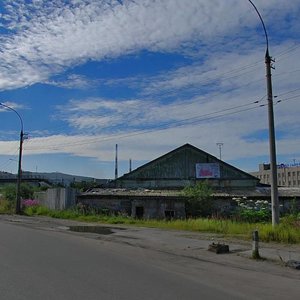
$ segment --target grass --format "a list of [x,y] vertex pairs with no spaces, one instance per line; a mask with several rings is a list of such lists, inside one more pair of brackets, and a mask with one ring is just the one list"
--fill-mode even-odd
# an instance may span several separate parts
[[290,244],[300,243],[300,229],[293,220],[292,218],[283,219],[279,225],[274,228],[270,223],[253,223],[241,222],[230,220],[223,220],[200,218],[195,219],[173,220],[169,221],[163,220],[144,220],[146,219],[140,220],[129,217],[119,216],[113,216],[94,214],[83,214],[76,210],[53,211],[41,206],[31,207],[26,208],[25,213],[28,215],[42,215],[56,218],[77,220],[87,222],[94,222],[110,224],[120,224],[140,226],[156,228],[181,230],[197,232],[221,234],[225,236],[249,240],[251,239],[253,230],[259,230],[259,240],[265,242],[274,242]]
[[4,214],[8,213],[9,214],[13,213],[15,208],[14,203],[12,203],[3,199],[0,199],[0,214]]

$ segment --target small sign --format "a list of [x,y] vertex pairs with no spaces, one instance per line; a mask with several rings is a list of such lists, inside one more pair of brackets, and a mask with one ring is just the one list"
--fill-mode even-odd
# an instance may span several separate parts
[[220,165],[217,163],[197,163],[196,166],[196,178],[220,178]]

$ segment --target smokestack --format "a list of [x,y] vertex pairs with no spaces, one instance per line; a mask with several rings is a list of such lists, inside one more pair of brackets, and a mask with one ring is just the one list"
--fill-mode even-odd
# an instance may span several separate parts
[[118,144],[116,144],[116,148],[115,159],[115,179],[119,178],[118,177]]
[[132,161],[133,160],[129,159],[129,172],[133,171],[132,170]]

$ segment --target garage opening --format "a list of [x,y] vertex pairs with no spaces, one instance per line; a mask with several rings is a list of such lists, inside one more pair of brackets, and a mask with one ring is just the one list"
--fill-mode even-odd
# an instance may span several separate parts
[[142,219],[144,215],[144,207],[142,206],[137,206],[135,209],[135,215],[137,219]]

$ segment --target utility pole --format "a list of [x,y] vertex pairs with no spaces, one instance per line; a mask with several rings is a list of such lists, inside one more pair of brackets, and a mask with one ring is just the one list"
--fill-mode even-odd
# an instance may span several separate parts
[[225,145],[221,142],[217,142],[216,144],[219,148],[219,159],[222,160],[222,146]]
[[21,130],[20,135],[19,154],[18,169],[17,182],[16,201],[16,214],[20,214],[21,212],[21,187],[22,169],[22,165],[21,163],[22,159],[22,155],[23,141],[24,135],[23,130]]
[[259,17],[264,30],[266,42],[266,51],[265,55],[266,75],[267,86],[268,106],[268,113],[269,135],[269,141],[270,161],[271,183],[271,195],[272,217],[272,223],[273,227],[279,223],[279,202],[278,197],[277,174],[276,151],[275,138],[274,119],[273,104],[272,81],[271,73],[272,65],[273,60],[269,54],[269,46],[268,37],[265,25],[263,20],[257,8],[252,1],[253,0],[248,0],[254,8],[256,12]]
[[276,150],[275,139],[274,117],[273,106],[272,82],[271,75],[272,64],[273,60],[269,54],[268,48],[267,48],[265,57],[266,71],[267,88],[268,102],[268,110],[269,132],[269,142],[270,154],[271,190],[271,194],[272,216],[272,226],[279,224],[279,201],[278,197],[277,174]]
[[24,134],[23,127],[24,129],[23,122],[21,115],[13,108],[3,103],[0,103],[0,105],[14,112],[18,117],[20,121],[21,128],[20,135],[19,151],[18,170],[17,179],[16,198],[16,211],[15,209],[16,214],[20,214],[21,212],[21,189],[22,171],[22,163],[21,165],[22,157],[23,144],[24,136],[28,134]]
[[133,171],[132,170],[132,161],[133,160],[129,159],[129,172]]
[[115,153],[115,179],[119,178],[118,177],[118,144],[116,144]]

